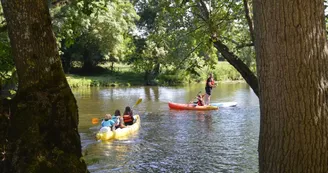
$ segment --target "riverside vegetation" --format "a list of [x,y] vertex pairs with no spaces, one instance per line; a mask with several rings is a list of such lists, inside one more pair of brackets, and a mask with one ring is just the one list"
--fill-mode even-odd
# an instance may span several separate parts
[[[117,64],[112,72],[107,65],[103,65],[96,70],[98,71],[88,75],[78,74],[66,74],[66,77],[70,86],[73,88],[86,87],[106,87],[129,86],[140,86],[145,85],[144,77],[142,73],[135,71],[128,65]],[[201,82],[205,80],[208,74],[208,70],[200,70],[200,76],[193,78],[185,79],[184,74],[164,74],[159,76],[153,85],[168,86],[184,85],[192,83],[197,83]],[[227,82],[236,81],[243,82],[243,78],[241,76],[231,65],[226,62],[218,62],[215,66],[214,74],[216,81]]]

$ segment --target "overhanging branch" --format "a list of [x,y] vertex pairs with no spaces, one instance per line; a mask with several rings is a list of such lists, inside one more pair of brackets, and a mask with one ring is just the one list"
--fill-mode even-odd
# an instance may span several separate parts
[[191,50],[180,62],[178,67],[176,69],[182,68],[180,67],[184,65],[183,63],[192,53],[198,49],[198,47],[204,42],[199,42],[201,43],[198,43],[196,47]]
[[221,37],[231,42],[236,45],[236,48],[239,49],[246,47],[250,47],[255,45],[254,44],[253,42],[249,43],[245,43],[241,44],[234,40],[226,37]]

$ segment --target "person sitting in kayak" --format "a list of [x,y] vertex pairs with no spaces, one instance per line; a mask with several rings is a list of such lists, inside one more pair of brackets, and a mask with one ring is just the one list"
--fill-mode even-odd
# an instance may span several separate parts
[[125,126],[123,122],[124,122],[123,119],[123,117],[121,115],[120,110],[117,109],[114,114],[113,118],[111,119],[115,121],[115,129],[122,128],[126,127]]
[[131,125],[135,122],[134,121],[133,113],[130,107],[128,105],[125,109],[123,116],[124,124],[127,125]]
[[200,106],[204,106],[204,100],[203,99],[205,94],[202,95],[201,92],[202,91],[200,91],[195,98],[196,99],[198,100],[194,101],[190,101],[190,105],[191,103],[196,104],[195,107],[196,105]]
[[197,97],[197,105],[200,106],[204,106],[203,96],[205,95],[198,94]]
[[112,120],[112,118],[111,114],[106,114],[105,117],[101,123],[101,126],[104,127],[110,127],[110,128],[114,127],[115,122]]

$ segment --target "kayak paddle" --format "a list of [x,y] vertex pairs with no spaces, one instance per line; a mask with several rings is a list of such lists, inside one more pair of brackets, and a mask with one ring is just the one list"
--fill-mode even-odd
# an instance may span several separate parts
[[188,103],[191,104],[192,104],[194,99],[197,99],[197,96],[202,93],[200,92],[202,91],[199,91],[196,96],[196,97],[195,97]]
[[[100,118],[92,118],[92,124],[96,124],[99,123],[99,119],[102,119]],[[136,106],[142,102],[142,98],[140,97],[132,107],[132,108]]]
[[132,108],[133,108],[142,102],[142,98],[141,97],[136,101],[135,105],[132,106]]

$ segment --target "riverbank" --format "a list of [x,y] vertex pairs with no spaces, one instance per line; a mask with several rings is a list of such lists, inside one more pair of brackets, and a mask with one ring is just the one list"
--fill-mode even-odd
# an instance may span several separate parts
[[118,73],[104,74],[97,76],[86,76],[78,75],[66,74],[66,77],[68,82],[70,86],[74,88],[85,87],[107,87],[128,86],[140,86],[144,85],[143,79],[142,76],[134,73],[128,72],[124,72],[122,73]]
[[[118,66],[115,71],[105,70],[102,74],[88,75],[66,74],[66,77],[70,86],[73,88],[86,87],[107,87],[130,86],[144,86],[145,84],[144,78],[144,74],[129,70],[127,70],[132,68],[130,68],[123,66]],[[216,66],[214,70],[212,70],[214,74],[215,80],[219,82],[229,83],[234,82],[245,82],[241,76],[231,65],[226,62],[219,62]],[[207,74],[209,70],[204,70],[200,72],[200,76],[195,80],[189,80],[184,84],[197,83],[202,82],[206,80]],[[165,81],[160,81],[159,83],[165,83]],[[106,69],[108,67],[104,66],[102,67]]]

